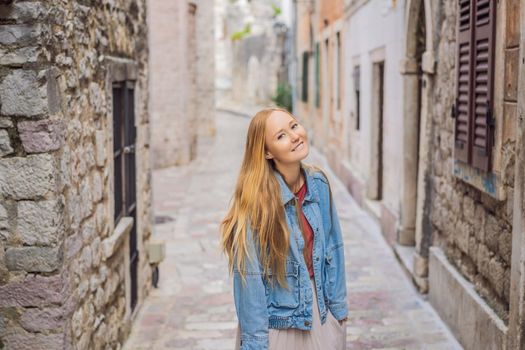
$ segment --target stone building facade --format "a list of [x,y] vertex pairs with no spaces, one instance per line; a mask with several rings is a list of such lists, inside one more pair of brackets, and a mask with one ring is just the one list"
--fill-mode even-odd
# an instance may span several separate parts
[[295,111],[298,117],[302,118],[308,129],[312,143],[326,153],[328,157],[339,155],[343,157],[347,155],[347,148],[343,144],[349,140],[343,133],[346,121],[343,117],[345,82],[344,68],[346,63],[344,59],[343,1],[328,1],[319,0],[310,2],[300,2],[296,4],[297,20],[296,51],[296,59],[298,67],[297,80],[297,97],[295,105]]
[[126,338],[133,318],[150,288],[151,274],[146,249],[152,230],[151,217],[150,120],[148,110],[148,63],[146,9],[146,1],[61,1],[0,1],[0,330],[0,349],[118,349]]
[[278,84],[289,82],[287,58],[291,48],[287,47],[287,38],[290,38],[291,16],[291,0],[283,0],[271,2],[263,0],[241,0],[231,1],[217,0],[217,20],[221,29],[217,39],[219,49],[217,55],[219,71],[217,85],[221,98],[227,104],[231,102],[246,105],[258,105],[271,104],[271,99],[276,95]]
[[396,225],[400,218],[402,189],[399,185],[403,176],[402,162],[403,146],[402,130],[403,120],[403,106],[402,102],[403,78],[398,72],[403,51],[404,9],[404,2],[384,1],[318,1],[298,3],[297,58],[299,68],[297,84],[299,93],[296,104],[298,116],[304,119],[315,145],[324,151],[333,169],[345,183],[356,200],[378,218],[388,241],[392,244],[396,243]]
[[[424,0],[394,1],[344,0],[344,47],[342,115],[339,120],[333,108],[333,98],[323,99],[323,92],[337,93],[334,84],[323,85],[323,73],[336,70],[337,62],[321,51],[316,60],[315,43],[325,30],[316,26],[322,13],[322,0],[297,5],[297,37],[298,85],[305,84],[298,94],[297,113],[311,129],[312,138],[324,151],[331,165],[359,203],[377,216],[386,239],[420,291],[428,294],[429,300],[466,349],[518,349],[524,346],[525,319],[522,315],[525,267],[524,206],[523,200],[524,166],[523,116],[525,112],[524,37],[525,9],[521,1],[440,1]],[[384,184],[382,198],[377,198],[377,172],[381,167]],[[315,124],[315,119],[322,115],[328,109],[328,124]],[[381,124],[377,124],[378,101],[383,103]],[[360,131],[356,131],[357,113],[361,114]],[[461,34],[470,24],[475,28],[467,35]],[[382,84],[377,84],[378,73],[384,75]],[[380,71],[375,65],[383,61]],[[328,136],[328,145],[321,141]]]
[[184,164],[195,158],[197,150],[199,137],[205,138],[215,135],[215,104],[214,7],[204,0],[186,0],[182,1],[160,0],[149,0],[148,5],[150,52],[150,78],[149,87],[151,92],[150,106],[152,125],[152,137],[153,163],[155,168]]
[[[522,243],[513,240],[513,235],[519,234],[523,228],[513,223],[515,215],[521,215],[514,200],[516,184],[524,175],[516,170],[516,142],[518,95],[518,76],[523,73],[523,63],[519,62],[520,37],[525,17],[520,17],[520,1],[490,2],[490,9],[493,13],[493,67],[489,69],[489,83],[493,82],[492,114],[493,118],[493,130],[488,133],[492,139],[489,155],[490,168],[486,171],[459,159],[457,146],[458,134],[458,123],[451,115],[457,107],[461,81],[457,76],[462,67],[457,54],[463,46],[459,36],[461,19],[456,1],[445,1],[439,5],[425,6],[433,25],[427,27],[435,38],[433,42],[435,70],[429,77],[429,84],[432,89],[428,111],[429,166],[425,181],[429,188],[431,200],[422,209],[429,214],[420,248],[421,255],[429,258],[429,280],[430,300],[466,348],[517,348],[512,345],[516,334],[508,329],[517,326],[511,321],[510,314],[518,312],[519,302],[511,309],[511,270],[517,267],[519,260],[513,253],[513,249],[522,250]],[[467,319],[477,319],[474,326],[466,326]],[[445,291],[453,290],[452,295],[444,296]],[[475,85],[476,95],[483,89]],[[478,4],[477,13],[484,14]],[[481,47],[476,47],[477,52],[483,52]]]

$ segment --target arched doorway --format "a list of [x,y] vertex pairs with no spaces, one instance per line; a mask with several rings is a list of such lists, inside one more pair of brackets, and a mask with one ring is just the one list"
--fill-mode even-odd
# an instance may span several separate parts
[[426,292],[428,285],[426,277],[428,273],[428,247],[430,243],[431,234],[428,211],[429,211],[430,189],[428,174],[430,158],[430,134],[431,128],[429,112],[434,70],[434,58],[432,38],[431,2],[427,0],[409,0],[407,4],[406,49],[404,65],[402,70],[404,85],[403,185],[401,205],[400,225],[397,237],[397,243],[401,246],[408,247],[397,250],[408,256],[402,260],[409,262],[407,267],[421,291]]

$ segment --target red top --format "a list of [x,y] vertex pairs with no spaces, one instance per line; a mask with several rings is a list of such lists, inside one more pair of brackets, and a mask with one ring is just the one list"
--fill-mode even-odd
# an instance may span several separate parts
[[300,217],[301,222],[304,229],[303,237],[305,238],[305,244],[304,248],[305,254],[304,254],[307,267],[311,278],[314,276],[312,259],[313,251],[313,247],[314,233],[302,210],[302,203],[305,197],[307,191],[306,180],[303,185],[295,195],[298,198]]

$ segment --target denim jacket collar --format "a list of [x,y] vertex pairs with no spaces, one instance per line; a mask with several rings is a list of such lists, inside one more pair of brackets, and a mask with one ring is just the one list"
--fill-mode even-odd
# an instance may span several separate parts
[[[305,201],[315,202],[319,202],[319,196],[316,185],[314,179],[310,174],[304,167],[301,163],[301,170],[303,173],[307,186],[307,192],[305,196]],[[289,188],[281,174],[276,170],[274,168],[274,174],[279,182],[281,193],[281,197],[284,206],[291,200],[296,197]]]

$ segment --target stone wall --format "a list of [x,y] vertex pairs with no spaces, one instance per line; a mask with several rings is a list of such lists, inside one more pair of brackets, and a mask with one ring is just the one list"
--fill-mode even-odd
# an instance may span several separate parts
[[154,167],[157,168],[188,163],[196,156],[197,146],[199,136],[213,136],[215,131],[215,99],[214,82],[215,76],[214,53],[214,29],[213,22],[214,8],[203,1],[192,0],[176,1],[169,0],[155,1],[149,0],[150,56],[151,77],[150,81]]
[[148,65],[146,11],[145,0],[130,1],[118,0],[90,1],[58,0],[54,1],[18,1],[0,6],[0,348],[19,349],[119,348],[128,334],[132,314],[129,305],[129,273],[127,263],[128,245],[126,236],[118,237],[113,220],[113,165],[111,80],[122,73],[135,82],[135,123],[137,127],[137,223],[139,255],[138,301],[139,305],[149,290],[151,273],[144,247],[151,234],[151,206],[149,144],[149,119],[147,107]]
[[[512,84],[514,71],[516,78],[518,69],[517,50],[519,33],[517,25],[511,26],[513,13],[517,16],[513,21],[519,21],[519,11],[512,8],[517,6],[518,1],[511,1],[504,14],[498,17],[497,27],[499,31],[507,29],[506,35],[497,36],[505,41],[505,84],[502,95],[495,94],[496,105],[503,106],[503,115],[497,122],[496,138],[502,138],[502,149],[495,148],[494,152],[501,152],[495,157],[501,157],[501,162],[498,169],[503,176],[504,191],[507,195],[506,200],[497,200],[454,176],[452,171],[453,163],[454,121],[449,115],[455,96],[455,87],[456,33],[457,2],[448,0],[443,2],[436,18],[435,28],[440,28],[436,60],[437,62],[432,105],[432,172],[433,186],[431,215],[433,243],[443,249],[447,257],[474,286],[478,292],[504,321],[508,322],[510,278],[511,241],[513,200],[515,136],[510,131],[514,128],[516,108],[516,84]],[[497,62],[496,72],[502,68]]]

